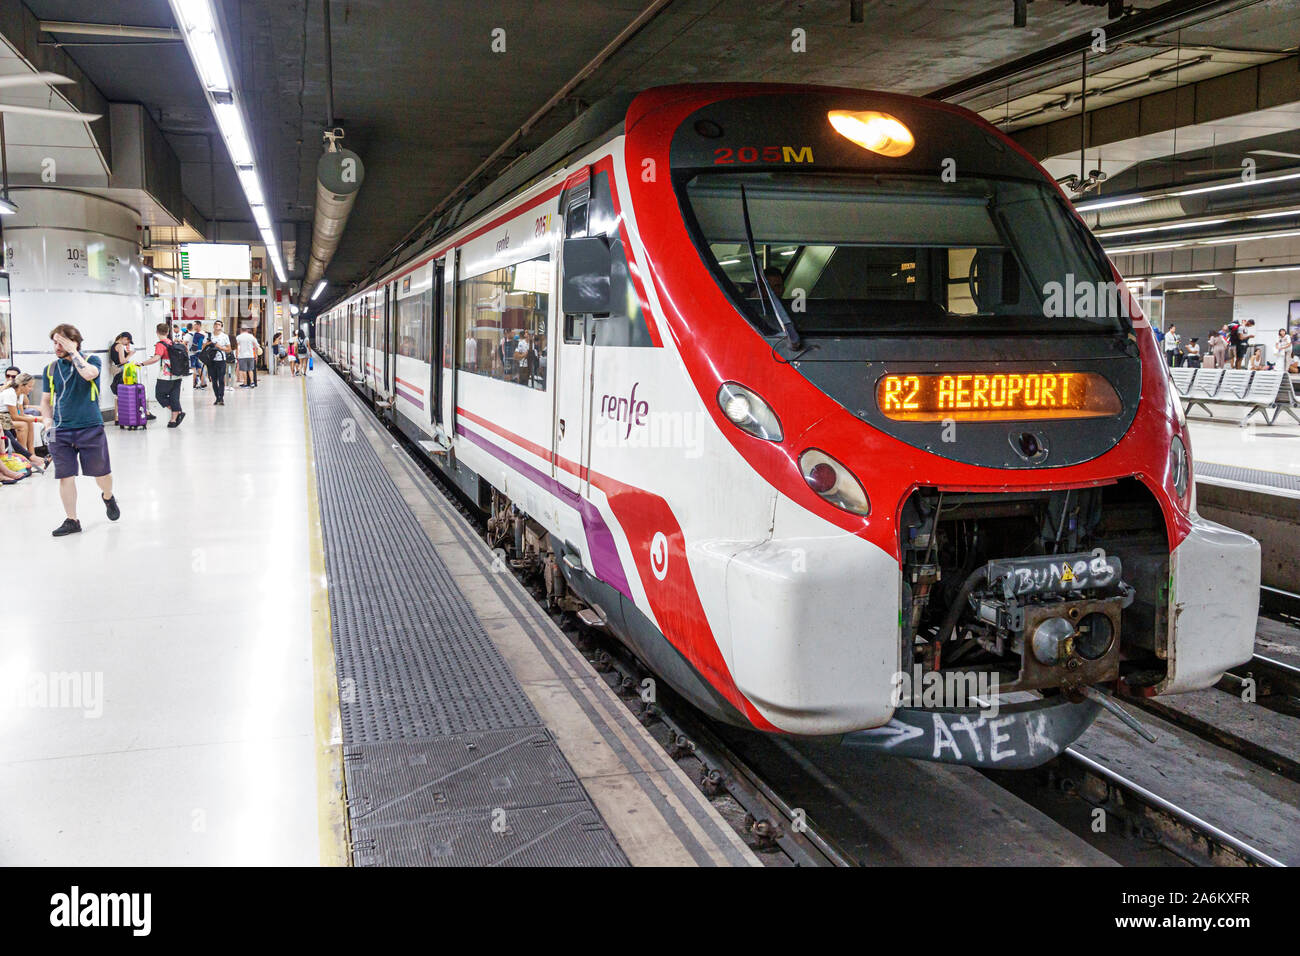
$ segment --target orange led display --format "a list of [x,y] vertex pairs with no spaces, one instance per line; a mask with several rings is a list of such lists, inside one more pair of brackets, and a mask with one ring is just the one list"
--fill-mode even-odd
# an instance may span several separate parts
[[890,419],[909,421],[985,421],[1088,418],[1115,415],[1121,411],[1119,397],[1106,379],[1097,373],[1076,372],[979,373],[974,372],[936,375],[885,375],[878,383],[876,392],[878,407]]

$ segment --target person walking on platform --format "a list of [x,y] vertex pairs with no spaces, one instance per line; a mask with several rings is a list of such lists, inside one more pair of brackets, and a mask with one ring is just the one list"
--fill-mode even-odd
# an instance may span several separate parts
[[65,513],[65,522],[52,532],[53,536],[64,536],[82,531],[77,515],[77,494],[75,480],[79,472],[95,479],[109,520],[117,521],[121,513],[114,496],[108,447],[99,400],[98,380],[101,369],[98,357],[85,358],[78,353],[83,337],[73,325],[61,323],[51,331],[56,359],[46,367],[42,378],[41,414]]
[[302,375],[306,375],[310,369],[309,343],[304,329],[300,327],[297,332],[296,347],[296,353],[299,369]]
[[214,392],[214,406],[224,406],[224,398],[228,361],[230,357],[231,345],[228,335],[223,331],[223,323],[219,320],[214,323],[212,334],[206,347],[207,363]]
[[238,372],[240,379],[239,388],[255,387],[254,380],[256,356],[260,349],[257,339],[248,329],[244,329],[236,336],[236,351],[238,367]]
[[191,327],[191,331],[187,339],[187,345],[190,356],[190,366],[194,376],[193,387],[197,390],[206,388],[205,366],[200,357],[204,349],[207,337],[202,330],[201,322],[194,322]]
[[181,390],[182,384],[189,371],[189,357],[184,345],[176,342],[168,336],[169,328],[168,323],[159,323],[156,328],[158,340],[155,346],[155,354],[150,359],[136,363],[141,367],[161,362],[159,377],[155,385],[155,397],[160,405],[171,410],[171,418],[167,427],[178,428],[185,416],[181,406]]
[[1285,371],[1289,370],[1293,348],[1293,341],[1286,329],[1280,329],[1275,346],[1276,353],[1275,368]]

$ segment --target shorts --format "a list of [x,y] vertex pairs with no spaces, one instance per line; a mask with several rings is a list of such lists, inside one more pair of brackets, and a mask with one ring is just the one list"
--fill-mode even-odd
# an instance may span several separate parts
[[190,355],[190,369],[196,371],[201,370],[202,364],[200,361],[198,353],[194,353]]
[[238,370],[242,372],[249,373],[253,372],[255,359],[253,358],[242,358],[238,358]]
[[109,453],[105,430],[102,424],[79,429],[57,428],[48,446],[48,450],[53,461],[55,478],[74,477],[78,474],[78,461],[80,465],[80,473],[92,477],[107,476],[111,471]]
[[182,382],[179,378],[171,380],[160,380],[156,382],[155,391],[155,396],[160,405],[172,411],[181,411],[180,395]]

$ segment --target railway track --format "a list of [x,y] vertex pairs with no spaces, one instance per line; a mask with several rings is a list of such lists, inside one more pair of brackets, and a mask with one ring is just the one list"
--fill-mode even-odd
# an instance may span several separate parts
[[[792,788],[773,783],[762,768],[738,753],[708,720],[666,690],[651,704],[642,703],[634,690],[647,673],[616,639],[565,614],[561,626],[638,717],[769,866],[855,866],[867,861],[838,842],[786,793]],[[1103,808],[1124,820],[1127,834],[1142,843],[1157,845],[1187,863],[1280,866],[1280,861],[1072,747],[1045,769],[1044,785]],[[486,520],[473,504],[427,460],[418,445],[386,420],[376,417],[400,448],[461,515],[486,536]],[[1279,661],[1259,657],[1246,666],[1248,675],[1293,694],[1300,671]],[[526,573],[516,571],[535,598],[545,596]],[[1001,774],[1038,774],[1046,768],[1034,771],[984,773],[993,779]],[[837,788],[823,779],[818,785],[829,793]],[[914,862],[903,857],[886,862]]]

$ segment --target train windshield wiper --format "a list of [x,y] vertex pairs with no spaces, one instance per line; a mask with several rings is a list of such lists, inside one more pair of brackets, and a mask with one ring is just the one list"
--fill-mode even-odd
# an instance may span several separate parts
[[759,266],[756,248],[751,226],[745,186],[741,183],[740,191],[744,229],[747,247],[760,299],[760,303],[764,303],[763,312],[767,314],[766,303],[770,302],[776,319],[785,333],[792,349],[798,350],[801,346],[801,339],[792,319],[780,299],[769,286]]

